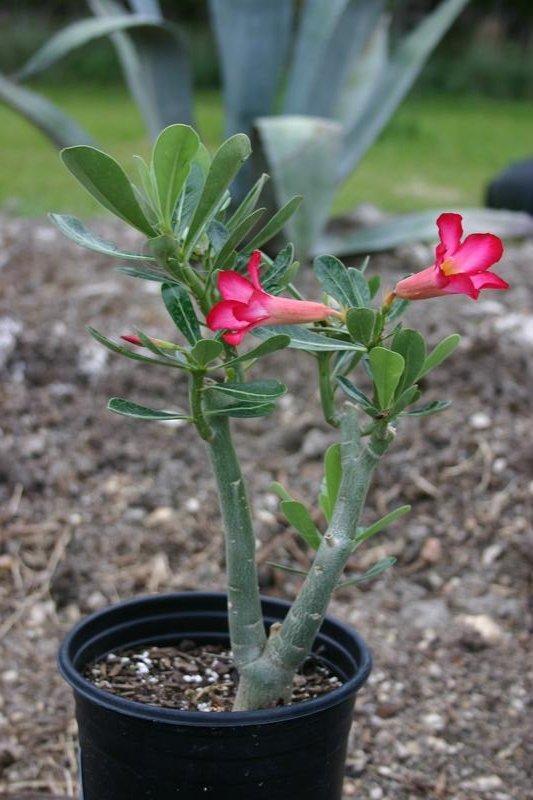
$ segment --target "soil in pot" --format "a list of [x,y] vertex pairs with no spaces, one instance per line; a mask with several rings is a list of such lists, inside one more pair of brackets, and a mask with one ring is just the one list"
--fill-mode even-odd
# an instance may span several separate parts
[[[190,640],[184,640],[176,646],[172,646],[125,649],[109,653],[104,657],[85,666],[84,676],[100,689],[130,700],[156,706],[187,711],[222,712],[232,711],[237,685],[237,675],[230,650],[222,644],[217,643],[200,645]],[[314,656],[306,660],[295,679],[290,704],[318,698],[341,686],[342,682],[326,663]]]

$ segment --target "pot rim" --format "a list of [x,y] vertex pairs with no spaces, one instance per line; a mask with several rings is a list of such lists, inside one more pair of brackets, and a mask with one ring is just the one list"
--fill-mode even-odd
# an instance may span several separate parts
[[[223,712],[187,711],[165,708],[127,699],[98,688],[81,674],[75,666],[70,652],[75,639],[82,630],[100,617],[112,610],[126,609],[147,601],[179,600],[196,596],[215,600],[226,599],[227,595],[223,592],[212,592],[190,591],[138,596],[105,607],[81,619],[69,632],[62,641],[58,655],[58,667],[62,676],[75,692],[87,701],[111,711],[161,724],[178,724],[183,726],[204,727],[240,726],[250,724],[270,724],[304,717],[338,705],[354,694],[366,682],[372,667],[371,652],[363,639],[355,629],[328,614],[323,621],[334,625],[352,640],[359,657],[355,673],[338,688],[318,698],[291,705],[253,711]],[[290,609],[290,603],[280,598],[261,596],[262,602],[284,610]],[[338,649],[347,649],[336,641]],[[356,661],[351,652],[350,657]]]

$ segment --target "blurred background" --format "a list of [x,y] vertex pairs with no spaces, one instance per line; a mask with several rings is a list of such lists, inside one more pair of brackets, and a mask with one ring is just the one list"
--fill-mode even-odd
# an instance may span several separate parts
[[[412,91],[358,169],[338,191],[333,211],[345,212],[364,200],[387,211],[402,212],[436,206],[480,205],[488,180],[511,162],[530,155],[533,114],[533,4],[528,0],[472,0],[433,54]],[[140,116],[125,88],[114,48],[107,38],[88,44],[27,83],[77,119],[101,145],[120,158],[148,151],[148,142]],[[26,215],[40,214],[51,209],[81,214],[95,211],[95,205],[58,165],[56,152],[38,131],[0,104],[0,210]],[[71,22],[88,16],[86,4],[77,0],[4,0],[0,9],[0,72],[11,75],[56,31]],[[208,24],[207,3],[193,0],[162,1],[165,18],[181,22],[190,36],[197,120],[206,143],[214,146],[222,136],[223,120],[217,52]],[[433,0],[415,0],[396,10],[393,35],[401,35],[438,4]]]

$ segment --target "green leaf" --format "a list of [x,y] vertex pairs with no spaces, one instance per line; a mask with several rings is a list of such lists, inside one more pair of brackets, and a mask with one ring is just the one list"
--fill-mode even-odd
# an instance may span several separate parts
[[359,405],[368,413],[373,416],[378,413],[378,409],[373,404],[371,400],[349,380],[343,376],[338,376],[337,381],[343,390],[350,399]]
[[222,354],[224,349],[223,345],[219,340],[213,339],[202,339],[197,341],[191,351],[191,355],[196,362],[201,365],[204,366],[215,360]]
[[306,577],[308,573],[304,570],[294,567],[287,565],[280,564],[275,562],[267,561],[266,563],[270,566],[276,569],[279,569],[288,573]]
[[460,343],[460,334],[452,334],[440,341],[426,358],[421,371],[420,377],[426,374],[438,366],[452,354]]
[[222,403],[206,411],[206,416],[226,416],[236,418],[250,418],[266,416],[273,412],[276,407],[274,403],[269,403],[249,404],[242,401],[238,403],[223,405]]
[[320,499],[322,509],[329,523],[335,506],[342,477],[341,450],[339,443],[334,443],[327,449],[324,459],[324,475],[323,488]]
[[283,500],[292,501],[293,499],[289,493],[284,488],[281,483],[275,481],[270,484],[269,490],[278,496],[280,500],[285,501]]
[[405,363],[403,358],[400,354],[382,347],[374,347],[369,354],[369,362],[371,371],[379,402],[382,409],[388,408],[391,402],[402,375]]
[[253,333],[256,337],[265,339],[276,333],[284,334],[290,337],[290,342],[287,346],[294,349],[301,349],[310,352],[339,351],[343,350],[364,351],[362,347],[350,342],[328,337],[317,333],[303,326],[281,325],[279,326],[264,326],[254,329]]
[[162,283],[174,283],[173,279],[166,273],[158,271],[154,269],[141,269],[124,265],[116,268],[117,271],[132,277],[144,280]]
[[92,327],[88,327],[87,330],[93,337],[97,341],[112,352],[122,355],[130,359],[146,363],[156,364],[168,367],[172,367],[184,370],[187,369],[186,364],[179,363],[177,359],[157,359],[145,356],[137,352],[119,344],[109,339]]
[[369,287],[362,271],[355,268],[349,268],[348,272],[350,279],[353,294],[358,301],[355,305],[363,307],[368,306],[370,303],[371,297]]
[[416,402],[420,397],[422,393],[416,384],[406,389],[399,395],[391,409],[391,417],[396,417],[409,405],[413,402]]
[[66,148],[61,153],[61,157],[66,167],[98,202],[117,216],[135,227],[150,237],[155,236],[156,232],[149,223],[135,196],[131,183],[120,165],[111,157],[99,150],[89,146],[82,145]]
[[451,405],[451,401],[432,401],[422,406],[413,408],[412,410],[404,412],[404,416],[426,416],[441,412]]
[[269,178],[268,174],[263,173],[249,191],[228,221],[227,226],[231,232],[250,214],[254,211],[265,184]]
[[374,298],[379,290],[381,283],[381,279],[379,275],[374,275],[369,278],[367,283],[371,298],[372,299]]
[[400,299],[396,298],[393,303],[390,309],[387,313],[387,321],[391,322],[402,315],[406,310],[410,303],[410,301],[404,299]]
[[243,218],[241,222],[233,229],[224,245],[221,249],[217,257],[215,264],[216,268],[225,266],[229,259],[235,257],[235,250],[242,241],[252,230],[256,226],[260,219],[265,214],[266,208],[258,208],[247,216]]
[[322,537],[311,517],[306,507],[301,503],[292,499],[282,501],[280,507],[282,512],[288,521],[299,533],[309,546],[316,550],[320,545]]
[[154,410],[119,397],[114,397],[109,400],[108,405],[108,409],[118,414],[141,419],[152,420],[186,420],[190,417],[181,413],[177,413]]
[[347,312],[346,321],[347,328],[354,341],[361,343],[368,347],[372,341],[376,317],[376,312],[368,308],[352,308]]
[[262,275],[262,284],[266,292],[275,292],[283,290],[292,277],[294,253],[294,246],[289,243],[278,253],[271,267]]
[[284,227],[287,222],[293,215],[300,205],[302,198],[301,196],[295,196],[277,211],[260,231],[254,237],[246,246],[246,252],[250,252],[253,250],[258,249],[264,244],[274,238]]
[[366,582],[375,578],[395,564],[397,560],[395,557],[387,557],[380,560],[362,574],[353,578],[342,581],[337,584],[337,589],[344,588],[349,586],[356,585]]
[[403,357],[405,364],[403,374],[397,388],[397,396],[406,388],[415,383],[421,372],[426,358],[426,346],[423,336],[417,331],[406,328],[402,328],[395,334],[392,344],[392,349]]
[[341,306],[348,308],[359,305],[359,299],[354,291],[353,286],[348,273],[348,269],[334,256],[328,255],[324,255],[316,258],[314,262],[314,268],[316,276],[325,292],[339,302]]
[[232,397],[240,401],[253,402],[264,401],[279,397],[286,393],[287,387],[276,380],[270,379],[264,379],[245,383],[229,382],[213,384],[205,388],[205,392],[215,392]]
[[226,367],[245,362],[257,359],[269,354],[285,348],[290,344],[290,339],[289,335],[279,334],[266,339],[265,341],[256,347],[224,363]]
[[251,151],[250,141],[245,134],[236,134],[227,140],[220,146],[212,160],[202,193],[192,219],[185,242],[186,256],[190,255],[205,226],[215,214],[229,186],[242,165],[250,155]]
[[360,545],[360,544],[381,531],[409,512],[411,509],[411,505],[403,505],[382,517],[370,526],[357,534],[354,539],[354,549]]
[[193,159],[198,151],[199,139],[195,131],[188,125],[174,124],[164,129],[159,135],[153,148],[152,165],[157,186],[160,207],[164,223],[171,229],[174,209],[187,179]]
[[179,284],[162,284],[162,297],[167,310],[177,327],[189,342],[192,346],[201,339],[200,327],[192,303],[186,290]]
[[151,256],[123,250],[116,244],[101,237],[97,234],[87,229],[83,223],[74,216],[55,213],[50,213],[48,216],[52,222],[65,236],[73,241],[80,246],[99,253],[129,260],[140,261],[151,261],[155,260]]
[[91,136],[69,116],[44,97],[17,84],[0,75],[0,100],[31,123],[43,133],[53,144],[59,148],[82,144],[90,144],[92,140]]

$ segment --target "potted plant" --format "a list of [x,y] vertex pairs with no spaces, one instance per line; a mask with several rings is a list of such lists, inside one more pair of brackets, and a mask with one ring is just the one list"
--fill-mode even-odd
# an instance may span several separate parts
[[[140,182],[136,187],[114,159],[89,146],[71,147],[61,153],[65,165],[101,204],[147,237],[143,253],[128,252],[92,233],[71,216],[51,215],[56,225],[79,244],[128,262],[118,268],[129,276],[160,283],[163,302],[177,329],[176,341],[160,340],[142,331],[124,333],[120,343],[91,328],[90,333],[108,349],[134,360],[167,368],[189,383],[188,408],[157,411],[125,398],[111,398],[108,408],[119,414],[144,420],[184,420],[195,426],[209,453],[218,488],[225,533],[228,595],[198,592],[141,598],[108,608],[82,621],[63,641],[59,667],[75,693],[81,745],[81,778],[84,800],[109,800],[234,797],[236,791],[259,800],[340,800],[345,753],[356,693],[372,667],[368,649],[356,632],[326,615],[330,598],[337,587],[368,581],[392,565],[394,558],[382,559],[360,576],[343,580],[343,572],[354,551],[410,509],[403,505],[367,527],[360,526],[361,513],[374,472],[393,443],[396,426],[405,419],[443,411],[447,401],[419,402],[423,389],[419,380],[446,359],[458,345],[459,337],[452,333],[429,352],[421,334],[398,321],[410,301],[456,293],[477,297],[483,288],[506,289],[508,284],[488,270],[503,254],[500,240],[491,234],[474,234],[463,241],[460,215],[443,213],[438,220],[440,238],[434,265],[401,281],[378,302],[379,276],[366,277],[365,266],[348,268],[331,255],[315,259],[315,272],[324,292],[321,301],[304,300],[292,283],[297,267],[290,244],[274,257],[260,249],[279,232],[300,201],[296,197],[261,226],[258,206],[264,175],[235,209],[228,189],[251,150],[248,138],[240,133],[225,141],[211,159],[191,127],[173,124],[158,136],[149,164],[138,158]],[[338,442],[327,449],[318,501],[325,523],[320,529],[306,507],[279,484],[274,485],[284,515],[314,555],[294,603],[260,597],[256,568],[254,532],[244,480],[232,441],[230,420],[271,414],[287,388],[276,379],[263,377],[268,355],[286,347],[310,354],[316,362],[318,387],[325,420],[338,431]],[[366,366],[367,393],[353,380],[359,366]]]

